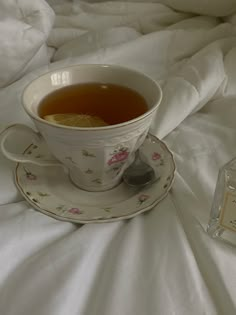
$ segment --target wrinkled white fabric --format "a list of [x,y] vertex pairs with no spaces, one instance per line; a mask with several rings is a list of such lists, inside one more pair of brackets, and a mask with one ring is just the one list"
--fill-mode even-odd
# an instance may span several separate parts
[[218,0],[210,0],[206,1],[202,0],[198,1],[192,0],[185,1],[187,0],[161,0],[160,2],[177,10],[199,14],[213,16],[226,16],[235,13],[235,1],[233,0],[228,0],[224,1]]
[[[7,160],[0,154],[0,315],[93,315],[97,314],[154,315],[234,315],[236,311],[236,248],[212,239],[205,233],[219,167],[236,155],[236,65],[236,22],[234,1],[186,1],[178,0],[89,2],[81,1],[47,1],[4,1],[0,2],[0,34],[1,38],[0,61],[0,133],[7,125],[18,122],[33,126],[21,105],[21,95],[24,88],[32,79],[51,69],[68,65],[87,63],[111,63],[124,65],[142,71],[157,80],[162,85],[163,99],[151,128],[152,133],[163,139],[173,153],[177,167],[174,184],[168,196],[152,210],[135,218],[114,223],[79,225],[55,220],[34,210],[23,198],[15,187],[13,175],[15,164]],[[17,135],[15,139],[15,149],[23,151],[31,140]]]
[[0,35],[1,41],[0,58],[1,62],[0,83],[0,87],[3,87],[17,79],[27,72],[32,70],[49,62],[50,58],[50,54],[48,46],[45,43],[52,27],[54,14],[53,10],[43,1],[33,2],[26,0],[15,1],[2,0],[0,4]]

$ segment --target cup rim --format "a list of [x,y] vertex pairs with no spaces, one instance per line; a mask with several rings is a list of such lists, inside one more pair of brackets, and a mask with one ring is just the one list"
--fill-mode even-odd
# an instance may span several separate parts
[[[90,131],[102,131],[114,129],[126,126],[137,122],[152,114],[153,110],[154,112],[160,104],[162,99],[163,94],[159,84],[153,79],[148,75],[140,71],[124,66],[112,64],[76,64],[68,66],[61,67],[45,72],[39,76],[29,82],[24,88],[21,95],[21,104],[23,104],[24,109],[29,116],[36,120],[49,126],[65,130]],[[106,126],[94,127],[85,127],[67,126],[49,122],[35,114],[30,110],[28,108],[24,100],[24,96],[28,88],[35,82],[42,77],[54,72],[66,70],[70,68],[92,68],[90,67],[114,68],[132,72],[144,77],[153,83],[156,87],[159,93],[159,98],[154,106],[148,110],[143,114],[130,120],[117,124],[110,125]]]

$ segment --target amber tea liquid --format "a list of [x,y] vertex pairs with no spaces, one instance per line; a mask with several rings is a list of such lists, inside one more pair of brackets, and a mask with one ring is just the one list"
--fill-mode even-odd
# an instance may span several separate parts
[[107,124],[112,125],[122,123],[133,119],[145,113],[148,109],[145,99],[137,92],[129,88],[114,84],[87,83],[85,84],[77,84],[64,87],[52,92],[43,99],[39,107],[39,116],[42,118],[47,115],[66,113],[84,114],[97,116],[103,119]]

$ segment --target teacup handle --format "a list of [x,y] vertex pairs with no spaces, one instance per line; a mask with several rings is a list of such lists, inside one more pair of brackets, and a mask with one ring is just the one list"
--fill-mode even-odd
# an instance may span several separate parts
[[64,167],[63,166],[60,162],[52,157],[51,159],[41,158],[35,158],[27,155],[16,153],[11,152],[7,149],[6,145],[6,141],[9,136],[15,133],[20,134],[26,134],[31,136],[32,137],[32,141],[35,145],[39,145],[43,143],[44,141],[41,135],[37,132],[36,132],[31,128],[25,125],[21,124],[15,124],[10,126],[9,126],[0,134],[1,138],[0,142],[1,150],[5,157],[15,162],[22,163],[30,163],[42,166],[51,166],[55,165]]

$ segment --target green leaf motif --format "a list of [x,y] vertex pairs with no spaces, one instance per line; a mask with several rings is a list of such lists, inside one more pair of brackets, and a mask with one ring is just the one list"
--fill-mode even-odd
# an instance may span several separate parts
[[97,178],[91,181],[98,184],[102,184],[102,183],[101,179]]
[[107,207],[103,208],[103,210],[109,213],[111,213],[112,207]]
[[37,192],[39,196],[44,197],[50,196],[50,194],[41,192]]
[[88,157],[97,157],[92,153],[91,153],[86,150],[82,150],[82,155]]
[[65,207],[63,206],[57,206],[56,208],[57,210],[61,210]]
[[93,174],[93,170],[92,170],[88,168],[85,172],[87,174]]
[[73,157],[68,156],[66,157],[65,158],[65,159],[70,161],[71,163],[76,164],[75,160],[74,162],[72,158]]

